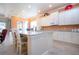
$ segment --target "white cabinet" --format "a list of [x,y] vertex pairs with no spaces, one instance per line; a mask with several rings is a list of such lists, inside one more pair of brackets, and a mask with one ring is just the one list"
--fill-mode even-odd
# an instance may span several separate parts
[[74,43],[75,44],[79,44],[79,33],[75,32],[65,32],[57,31],[59,32],[54,32],[53,35],[53,39],[56,40],[67,42]]
[[55,12],[46,17],[40,19],[39,23],[42,23],[39,25],[43,26],[47,26],[54,25],[58,25],[58,12]]
[[62,41],[69,42],[71,38],[71,33],[69,32],[64,32],[58,31],[53,33],[54,40],[58,40]]
[[72,32],[71,35],[71,39],[72,43],[79,44],[79,33],[77,32]]
[[30,53],[32,55],[40,55],[46,52],[47,51],[49,51],[53,46],[53,45],[52,32],[43,32],[43,33],[35,35],[30,36],[31,38],[30,42],[31,40],[30,47],[31,48]]
[[77,8],[75,9],[74,9],[62,12],[59,13],[59,25],[64,25],[75,24],[79,24],[79,9]]
[[58,12],[56,12],[52,13],[49,17],[50,21],[51,19],[50,25],[58,25],[59,24],[58,20],[59,22],[58,18],[59,14]]
[[65,14],[64,13],[66,12],[60,12],[58,17],[59,19],[59,25],[64,25],[65,23]]
[[75,24],[79,24],[79,8],[76,8],[71,10],[60,12],[55,12],[44,18],[42,18],[39,22],[41,23],[42,27],[44,25],[45,26],[49,25],[47,26],[54,25],[68,25]]

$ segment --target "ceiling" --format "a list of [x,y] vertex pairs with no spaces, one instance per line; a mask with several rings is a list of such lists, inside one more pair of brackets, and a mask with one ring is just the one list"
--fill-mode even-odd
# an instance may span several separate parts
[[[17,16],[26,18],[31,17],[36,15],[40,12],[45,12],[51,8],[53,9],[61,7],[67,5],[67,3],[0,3],[0,15],[5,15],[6,17]],[[49,5],[52,5],[52,7],[50,6],[49,8]]]

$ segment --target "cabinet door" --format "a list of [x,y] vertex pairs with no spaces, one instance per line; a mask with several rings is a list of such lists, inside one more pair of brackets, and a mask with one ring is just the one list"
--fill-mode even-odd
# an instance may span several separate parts
[[57,40],[66,42],[70,42],[71,36],[71,32],[54,32],[53,36],[54,34],[53,38],[54,36],[54,40]]
[[62,37],[63,35],[63,41],[66,42],[71,42],[71,32],[61,32],[63,33]]
[[55,31],[57,32],[53,32],[53,38],[54,40],[58,40],[63,41],[63,32]]
[[35,36],[31,36],[31,53],[37,55],[38,54],[42,54],[47,51],[53,47],[52,44],[53,46],[52,41],[53,43],[52,34],[50,33],[41,33],[43,34],[39,34]]
[[62,25],[64,25],[75,24],[79,24],[79,9],[78,8],[74,9],[62,12],[59,13],[59,24]]
[[58,12],[55,12],[50,15],[48,20],[50,21],[50,25],[58,25],[60,23],[58,21],[60,20],[58,19],[59,13]]
[[75,32],[72,32],[71,35],[71,39],[72,43],[77,44],[79,44],[79,33]]
[[65,16],[64,12],[60,12],[58,17],[59,21],[59,25],[61,25],[65,24],[64,21],[65,20]]

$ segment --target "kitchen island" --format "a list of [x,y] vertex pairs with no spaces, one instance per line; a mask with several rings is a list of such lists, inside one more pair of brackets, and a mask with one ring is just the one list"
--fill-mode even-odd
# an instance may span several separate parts
[[52,50],[53,44],[53,39],[52,34],[53,36],[52,32],[53,33],[52,31],[37,31],[39,32],[34,31],[30,31],[22,34],[26,34],[28,38],[28,55],[40,55],[44,54],[49,51],[50,51],[51,48]]

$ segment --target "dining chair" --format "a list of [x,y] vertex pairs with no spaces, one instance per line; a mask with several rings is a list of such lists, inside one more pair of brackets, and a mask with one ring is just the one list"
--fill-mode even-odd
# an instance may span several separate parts
[[5,38],[7,34],[8,29],[7,31],[7,29],[3,29],[1,34],[0,37],[0,44],[2,44],[5,39]]
[[16,30],[13,32],[15,38],[14,39],[14,44],[17,54],[22,55],[28,54],[27,53],[27,36],[26,35],[21,37],[19,32]]

